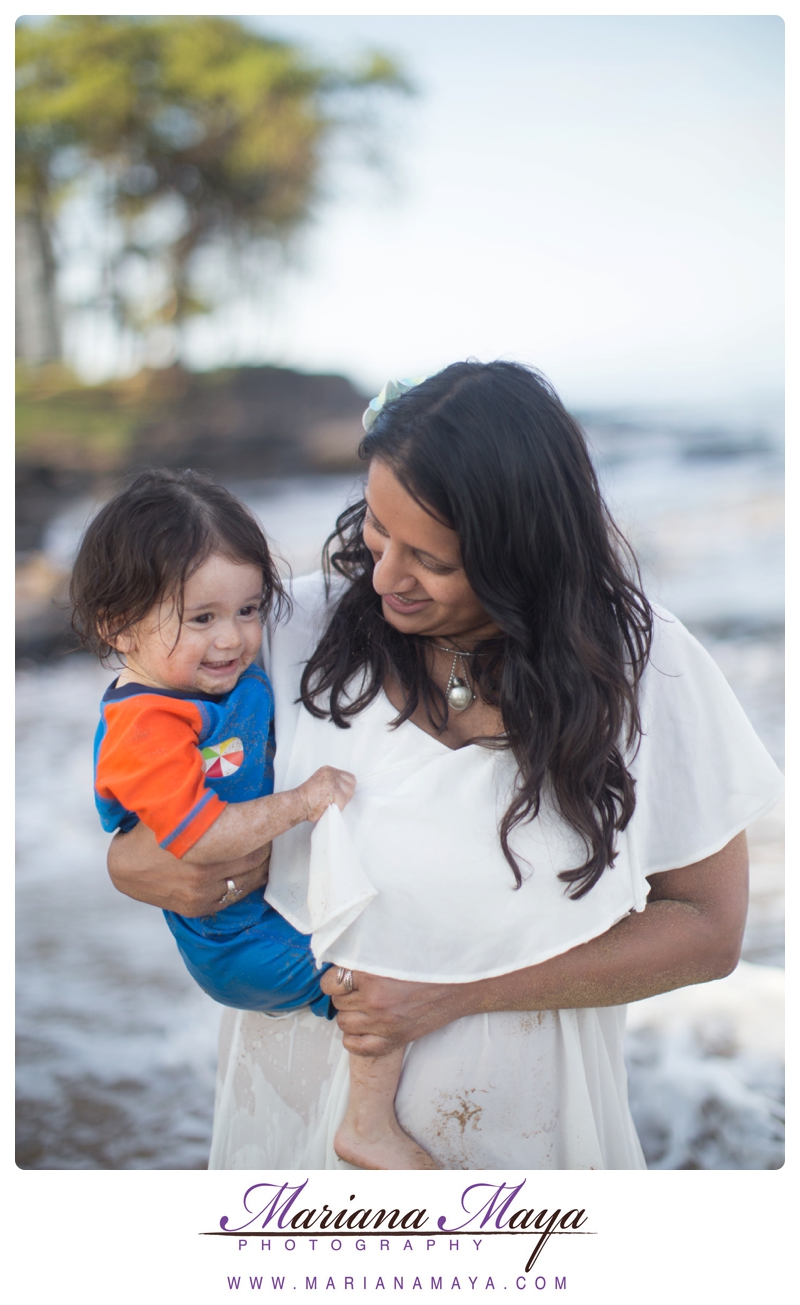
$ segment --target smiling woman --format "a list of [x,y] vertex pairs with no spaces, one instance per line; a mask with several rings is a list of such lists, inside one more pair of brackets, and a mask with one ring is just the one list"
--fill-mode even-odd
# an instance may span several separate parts
[[365,496],[366,510],[363,532],[364,541],[374,560],[373,585],[389,612],[404,617],[425,612],[423,622],[408,622],[399,627],[407,633],[466,635],[476,639],[500,633],[478,602],[465,575],[456,531],[433,516],[406,492],[398,493],[397,479],[388,466],[378,460],[373,466]]
[[[302,680],[305,706],[315,714],[315,695],[330,688],[330,717],[339,727],[383,690],[399,710],[398,723],[407,719],[458,741],[503,733],[518,765],[518,783],[500,825],[501,845],[519,886],[521,874],[508,840],[513,828],[538,813],[545,782],[551,786],[561,814],[588,848],[586,862],[560,874],[580,898],[615,859],[615,833],[625,828],[633,810],[633,783],[620,748],[635,749],[640,733],[637,692],[652,640],[653,614],[641,588],[636,562],[608,514],[580,430],[545,382],[520,366],[498,363],[480,372],[487,379],[477,391],[475,364],[463,363],[447,368],[448,402],[430,404],[434,378],[389,403],[371,420],[361,451],[372,459],[365,503],[339,518],[340,549],[333,562],[353,583],[309,663]],[[347,685],[357,667],[366,673],[361,692],[350,702]]]
[[[291,620],[271,627],[266,653],[275,690],[276,788],[292,790],[311,759],[355,773],[357,790],[341,817],[345,835],[314,850],[308,825],[290,828],[274,844],[266,899],[302,934],[314,932],[315,866],[321,856],[345,876],[360,865],[370,889],[320,947],[317,960],[332,962],[320,985],[334,999],[345,1050],[372,1057],[405,1051],[396,1105],[399,1123],[443,1168],[643,1168],[644,1162],[628,1107],[623,1054],[624,1002],[728,973],[737,960],[746,905],[746,825],[777,799],[782,781],[711,660],[674,617],[651,608],[602,501],[581,433],[542,378],[512,363],[459,363],[383,405],[361,446],[370,463],[365,501],[344,512],[329,546],[330,572],[295,582]],[[211,1168],[340,1168],[333,1141],[348,1098],[347,1060],[336,1027],[298,1012],[278,1021],[251,1010],[229,1013],[224,1025]],[[147,900],[184,902],[190,885],[137,830],[113,844],[110,865],[117,886]],[[456,664],[471,696],[459,712],[450,699]],[[193,884],[194,900],[214,910],[209,886]],[[250,873],[250,863],[230,860],[224,873]]]
[[[502,632],[480,604],[467,579],[461,558],[458,537],[454,530],[434,517],[400,485],[388,465],[377,459],[371,466],[365,501],[363,539],[374,563],[372,582],[376,593],[381,596],[384,620],[402,633],[428,638],[428,652],[433,682],[444,686],[448,707],[447,726],[434,731],[445,742],[457,746],[476,736],[502,733],[500,713],[473,693],[467,663],[476,654],[464,645],[502,637]],[[383,684],[389,701],[402,713],[405,703],[401,685],[392,679]],[[424,709],[410,719],[430,732],[433,724]],[[468,720],[460,721],[460,713],[472,707]]]

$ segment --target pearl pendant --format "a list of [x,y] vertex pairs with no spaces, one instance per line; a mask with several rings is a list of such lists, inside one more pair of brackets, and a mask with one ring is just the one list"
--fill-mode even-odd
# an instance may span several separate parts
[[472,704],[474,697],[472,690],[464,680],[454,676],[446,694],[449,707],[456,712],[461,712],[465,710]]

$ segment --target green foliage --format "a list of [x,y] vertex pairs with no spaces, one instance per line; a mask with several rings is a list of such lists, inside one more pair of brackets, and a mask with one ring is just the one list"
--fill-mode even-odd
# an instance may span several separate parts
[[18,464],[78,470],[117,472],[126,468],[137,431],[149,421],[180,403],[186,393],[187,377],[178,367],[156,372],[147,369],[133,377],[97,385],[84,385],[61,363],[30,369],[18,364],[16,380],[16,452]]
[[[123,253],[162,259],[169,289],[150,314],[152,320],[176,320],[204,308],[189,286],[191,260],[201,246],[214,242],[232,245],[257,239],[284,240],[310,217],[320,193],[320,171],[328,141],[335,132],[359,133],[358,115],[379,91],[409,91],[396,65],[384,55],[371,54],[359,68],[346,72],[309,62],[295,46],[251,32],[234,20],[216,17],[150,17],[67,16],[17,28],[17,192],[19,209],[44,224],[52,224],[59,200],[94,169],[102,169],[104,198],[108,211],[126,230]],[[136,235],[136,221],[166,199],[180,212],[180,221],[159,250],[143,247]]]
[[16,445],[18,466],[32,465],[67,469],[114,471],[125,466],[130,446],[140,421],[135,412],[114,402],[114,397],[107,394],[65,389],[43,397],[22,396],[18,398],[16,408]]

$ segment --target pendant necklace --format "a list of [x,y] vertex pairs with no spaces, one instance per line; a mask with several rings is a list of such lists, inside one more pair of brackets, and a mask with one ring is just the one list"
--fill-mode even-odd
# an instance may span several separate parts
[[[445,694],[448,705],[452,710],[458,713],[462,712],[469,708],[477,698],[468,682],[464,658],[476,655],[437,645],[431,645],[439,650],[453,655],[453,662]],[[461,662],[462,676],[456,676],[456,670],[459,662]]]

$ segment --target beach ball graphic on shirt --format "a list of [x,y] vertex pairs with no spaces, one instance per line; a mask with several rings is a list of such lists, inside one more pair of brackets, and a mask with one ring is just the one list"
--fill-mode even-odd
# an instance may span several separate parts
[[244,751],[242,741],[237,736],[220,743],[202,748],[204,771],[209,777],[218,778],[229,776],[239,769],[244,759]]

